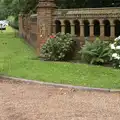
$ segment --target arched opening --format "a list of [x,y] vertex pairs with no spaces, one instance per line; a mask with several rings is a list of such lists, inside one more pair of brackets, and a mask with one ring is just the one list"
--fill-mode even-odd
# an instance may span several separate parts
[[56,20],[55,23],[56,27],[55,25],[56,34],[57,33],[61,32],[61,22],[58,20]]
[[110,24],[109,20],[105,20],[103,21],[104,25],[104,36],[110,37],[110,32],[111,32],[110,28]]
[[115,26],[115,35],[116,37],[120,36],[120,21],[119,20],[115,20],[114,22]]
[[90,32],[89,21],[88,20],[84,20],[83,22],[84,24],[84,35],[85,37],[89,37],[90,36]]
[[65,22],[65,33],[71,33],[71,26],[69,21],[67,20],[65,20],[64,24]]
[[77,20],[74,21],[75,29],[75,35],[80,36],[80,22]]
[[100,22],[98,20],[94,20],[93,22],[94,26],[94,36],[100,36]]

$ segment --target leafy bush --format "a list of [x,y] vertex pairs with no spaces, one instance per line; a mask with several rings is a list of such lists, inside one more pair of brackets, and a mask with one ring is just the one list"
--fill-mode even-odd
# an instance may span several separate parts
[[41,52],[42,56],[46,59],[44,60],[60,61],[64,60],[68,60],[72,58],[75,50],[75,41],[73,40],[71,35],[70,34],[66,34],[58,33],[58,34],[51,36],[49,37],[51,38],[48,38],[47,42],[44,44],[41,50]]
[[89,63],[90,64],[102,64],[107,63],[110,59],[110,55],[111,51],[109,45],[109,43],[101,40],[100,39],[96,39],[96,40],[92,42],[86,41],[85,45],[84,45],[79,53],[81,54],[81,59],[85,62]]
[[13,28],[18,30],[19,28],[18,21],[18,17],[9,16],[7,20],[9,21],[9,25]]
[[113,44],[110,44],[111,50],[112,50],[111,59],[112,63],[114,68],[120,68],[120,36],[115,39]]

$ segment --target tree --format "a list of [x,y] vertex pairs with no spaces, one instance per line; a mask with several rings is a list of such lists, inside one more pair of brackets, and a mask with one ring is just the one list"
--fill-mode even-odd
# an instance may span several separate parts
[[[16,17],[21,11],[24,14],[32,13],[36,13],[36,7],[39,1],[40,0],[0,0],[0,19],[6,18],[7,16],[12,15]],[[112,7],[116,6],[115,7],[120,5],[120,0],[55,0],[56,3],[58,8],[83,8],[90,7],[88,8],[93,7],[93,8],[100,7]]]

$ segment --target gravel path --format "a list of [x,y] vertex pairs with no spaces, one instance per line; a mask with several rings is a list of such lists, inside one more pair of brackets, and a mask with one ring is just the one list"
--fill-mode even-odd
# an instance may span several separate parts
[[40,85],[36,84],[31,84],[16,82],[9,81],[9,82],[5,80],[0,80],[0,120],[120,120],[120,94],[118,93],[110,93],[96,92],[80,91],[76,91],[72,89],[64,88],[58,88],[47,86]]

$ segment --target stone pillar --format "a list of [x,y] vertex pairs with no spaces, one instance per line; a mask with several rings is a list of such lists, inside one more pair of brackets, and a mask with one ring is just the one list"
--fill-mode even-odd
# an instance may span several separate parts
[[84,37],[84,24],[80,24],[80,37]]
[[52,34],[53,20],[53,14],[56,8],[56,6],[54,0],[39,0],[39,2],[37,8],[37,43],[36,47],[38,56],[40,52],[40,49],[46,41],[48,37],[48,36]]
[[71,24],[71,34],[74,35],[75,35],[75,25],[73,24]]
[[53,34],[56,34],[56,24],[53,24],[52,31]]
[[109,37],[114,38],[115,36],[115,24],[111,24],[111,36]]
[[104,38],[104,30],[105,32],[104,28],[104,24],[100,24],[100,37]]
[[61,33],[65,33],[65,24],[61,24]]
[[93,37],[94,35],[94,24],[90,24],[90,37]]

